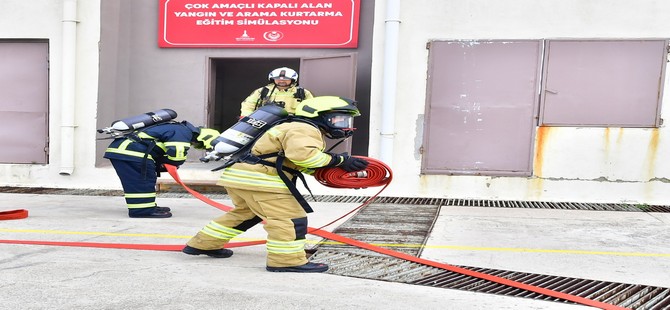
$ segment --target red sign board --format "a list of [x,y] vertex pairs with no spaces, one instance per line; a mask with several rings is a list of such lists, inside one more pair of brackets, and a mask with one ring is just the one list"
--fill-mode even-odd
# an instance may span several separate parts
[[357,48],[360,4],[360,0],[332,0],[328,1],[314,0],[244,0],[236,1],[214,0],[159,0],[159,36],[158,43],[160,47],[193,47],[210,48],[215,47],[260,48]]

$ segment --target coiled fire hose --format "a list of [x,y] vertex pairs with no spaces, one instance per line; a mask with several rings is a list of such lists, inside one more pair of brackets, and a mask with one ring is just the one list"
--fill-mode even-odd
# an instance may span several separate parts
[[368,161],[369,165],[365,170],[356,172],[348,172],[338,167],[317,169],[314,176],[318,182],[325,186],[336,188],[353,188],[353,189],[384,186],[380,192],[384,190],[392,180],[392,173],[390,168],[384,163],[376,159],[362,156],[352,156]]
[[341,168],[337,167],[317,169],[313,176],[321,184],[328,187],[337,188],[343,188],[358,189],[372,187],[383,186],[378,193],[367,199],[364,203],[336,219],[318,228],[310,228],[309,233],[322,229],[334,223],[367,205],[386,189],[392,180],[392,171],[388,165],[376,159],[362,156],[353,156],[366,160],[369,164],[366,170],[354,172],[348,172]]

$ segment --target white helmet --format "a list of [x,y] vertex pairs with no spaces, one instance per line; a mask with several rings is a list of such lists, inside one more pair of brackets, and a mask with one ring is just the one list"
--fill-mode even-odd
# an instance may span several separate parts
[[292,83],[296,83],[298,79],[298,73],[292,69],[291,69],[287,67],[283,67],[275,69],[274,70],[270,72],[268,76],[268,80],[272,83],[274,79],[282,78],[283,79],[291,79]]

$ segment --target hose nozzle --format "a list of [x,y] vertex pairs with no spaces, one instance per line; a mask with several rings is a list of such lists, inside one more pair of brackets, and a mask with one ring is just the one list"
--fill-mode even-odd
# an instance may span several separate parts
[[366,170],[360,170],[362,171],[358,171],[349,173],[349,176],[359,178],[367,178],[368,176],[368,174]]

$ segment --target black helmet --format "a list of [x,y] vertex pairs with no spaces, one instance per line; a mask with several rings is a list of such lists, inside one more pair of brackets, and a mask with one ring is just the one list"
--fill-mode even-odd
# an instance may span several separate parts
[[353,117],[361,115],[356,105],[356,101],[350,99],[336,96],[320,96],[304,100],[297,105],[296,109],[295,116],[307,119],[311,122],[316,125],[324,131],[327,137],[334,139],[346,138],[352,135],[355,128],[353,128]]

